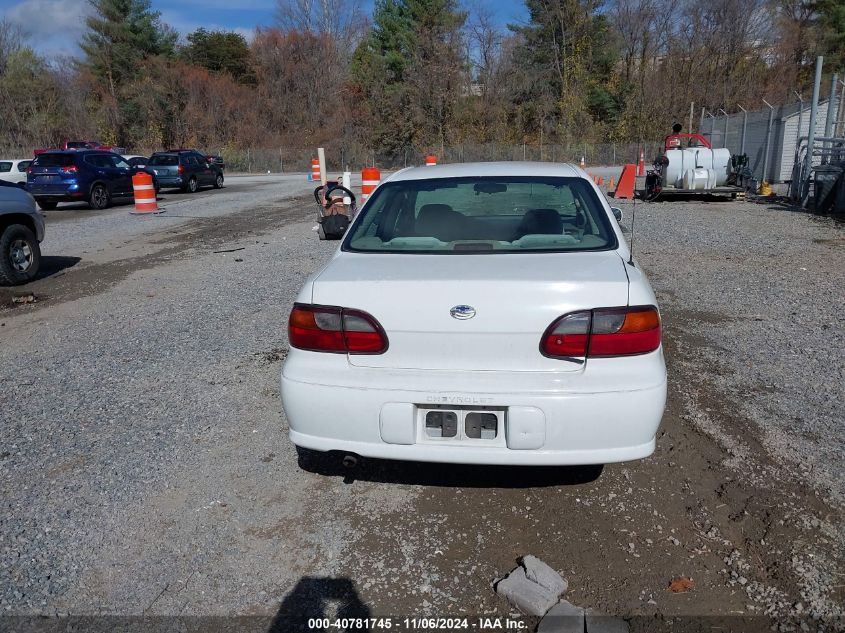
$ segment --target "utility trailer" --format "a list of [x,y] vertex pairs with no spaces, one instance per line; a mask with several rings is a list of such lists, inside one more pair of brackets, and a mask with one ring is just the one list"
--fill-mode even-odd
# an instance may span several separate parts
[[646,177],[644,199],[654,200],[661,196],[682,195],[722,195],[734,198],[740,193],[747,191],[751,180],[751,176],[746,155],[732,156],[727,148],[714,149],[707,138],[699,134],[686,134],[676,133],[665,137],[663,154],[655,158],[653,169],[648,170]]

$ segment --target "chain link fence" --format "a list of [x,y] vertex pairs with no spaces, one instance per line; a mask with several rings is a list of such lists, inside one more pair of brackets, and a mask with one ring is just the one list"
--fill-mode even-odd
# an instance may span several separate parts
[[[663,141],[651,141],[643,143],[567,144],[463,144],[439,147],[410,146],[392,151],[381,151],[350,144],[326,144],[325,149],[329,172],[340,172],[347,168],[355,173],[365,166],[373,165],[388,171],[424,164],[426,155],[434,155],[440,164],[485,161],[538,161],[580,163],[583,157],[586,166],[612,166],[638,162],[641,148],[647,164],[651,163],[661,150]],[[281,148],[214,149],[225,159],[226,171],[252,173],[302,173],[310,171],[311,159],[317,156],[316,148]]]
[[[365,166],[373,165],[387,171],[424,164],[426,155],[434,155],[440,164],[447,163],[497,161],[539,161],[580,163],[583,156],[586,166],[618,165],[638,162],[641,146],[648,165],[662,148],[662,140],[643,143],[565,144],[461,144],[438,147],[426,146],[409,146],[390,151],[368,148],[352,142],[346,143],[342,141],[324,144],[330,173],[340,172],[347,168],[357,173]],[[222,155],[226,171],[232,173],[304,173],[310,171],[311,159],[317,156],[316,148],[267,147],[255,148],[208,147],[199,149],[203,152]],[[0,158],[7,155],[13,158],[19,158],[20,150],[5,151],[0,147]],[[150,155],[152,151],[137,150],[137,154]]]

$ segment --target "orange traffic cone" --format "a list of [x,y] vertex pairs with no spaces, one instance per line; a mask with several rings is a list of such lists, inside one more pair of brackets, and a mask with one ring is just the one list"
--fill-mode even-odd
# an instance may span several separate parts
[[623,167],[623,171],[619,179],[618,185],[615,190],[611,195],[615,198],[622,198],[633,199],[635,192],[636,175],[637,167],[635,164],[627,164]]

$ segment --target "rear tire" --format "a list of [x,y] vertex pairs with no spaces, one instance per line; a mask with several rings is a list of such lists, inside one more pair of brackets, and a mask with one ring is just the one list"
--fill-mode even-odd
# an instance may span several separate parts
[[34,234],[28,227],[18,224],[14,224],[7,227],[0,236],[0,285],[17,285],[26,283],[33,280],[37,275],[40,264],[40,246]]
[[97,184],[92,189],[89,198],[89,205],[91,209],[102,210],[108,207],[110,203],[110,196],[106,187],[101,184]]
[[196,178],[192,176],[185,185],[184,192],[189,193],[195,193],[198,189],[198,183]]
[[36,198],[36,201],[39,207],[43,210],[53,210],[57,207],[58,201],[45,200]]

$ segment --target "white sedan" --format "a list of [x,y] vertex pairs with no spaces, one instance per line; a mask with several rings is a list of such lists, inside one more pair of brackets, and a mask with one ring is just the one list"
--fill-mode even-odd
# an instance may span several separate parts
[[557,465],[600,464],[645,458],[655,450],[655,437],[665,406],[666,373],[661,344],[661,324],[655,296],[642,270],[633,261],[612,209],[583,170],[565,164],[507,162],[445,165],[404,169],[381,183],[351,225],[334,258],[306,281],[289,316],[290,351],[281,375],[282,398],[293,444],[301,448],[401,460],[474,464]]
[[20,185],[26,184],[27,180],[27,175],[26,171],[33,159],[0,159],[0,180],[2,180]]

